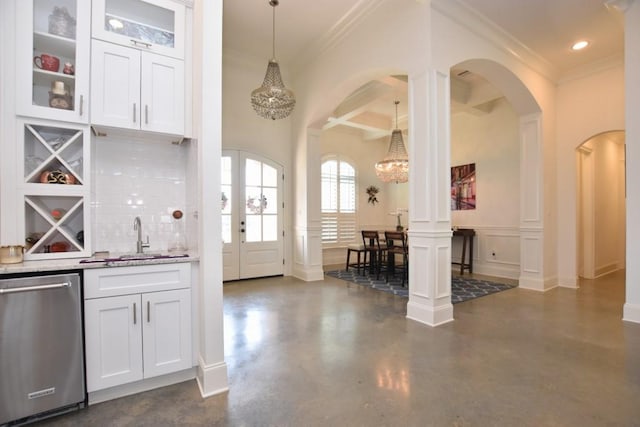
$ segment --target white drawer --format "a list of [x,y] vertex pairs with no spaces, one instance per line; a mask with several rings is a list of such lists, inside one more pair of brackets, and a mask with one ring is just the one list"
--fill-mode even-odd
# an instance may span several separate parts
[[158,264],[146,266],[134,266],[88,269],[84,270],[84,298],[88,299],[169,290],[176,289],[189,288],[191,284],[190,274],[191,270],[191,263],[171,263],[169,264]]

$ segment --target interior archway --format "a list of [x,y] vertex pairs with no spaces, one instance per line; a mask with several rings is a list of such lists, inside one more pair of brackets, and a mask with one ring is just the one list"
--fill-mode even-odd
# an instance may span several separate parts
[[595,135],[576,148],[578,208],[577,206],[577,264],[579,278],[593,279],[625,268],[625,238],[626,234],[625,213],[625,132],[620,130],[605,132]]
[[[520,271],[520,171],[519,116],[502,92],[481,75],[457,66],[451,69],[451,161],[452,171],[473,170],[472,174],[464,179],[469,182],[463,188],[460,180],[454,182],[452,177],[451,225],[455,229],[471,229],[475,231],[473,261],[473,273],[483,275],[518,280]],[[454,237],[452,241],[452,261],[461,262],[463,239]],[[464,189],[465,196],[472,192],[469,202],[459,203],[463,198],[459,189]],[[469,255],[465,254],[468,263]]]
[[[518,212],[511,221],[510,227],[503,230],[490,231],[478,247],[483,252],[479,255],[489,264],[499,265],[499,257],[504,254],[503,266],[519,266],[518,278],[521,287],[542,290],[546,287],[543,268],[544,248],[544,224],[542,210],[544,197],[543,190],[543,145],[541,108],[532,93],[514,73],[503,65],[491,60],[475,58],[460,62],[450,69],[458,74],[463,73],[480,76],[488,82],[490,87],[498,91],[494,95],[502,94],[515,113],[517,122],[518,172],[519,182],[517,193],[520,197],[518,206],[510,205],[512,213]],[[486,91],[481,95],[490,98],[484,101],[479,99],[476,110],[487,111],[495,106],[498,98],[492,99]],[[461,97],[454,92],[465,89],[456,87],[455,81],[451,81],[452,97]],[[467,100],[472,100],[470,91],[466,96]]]

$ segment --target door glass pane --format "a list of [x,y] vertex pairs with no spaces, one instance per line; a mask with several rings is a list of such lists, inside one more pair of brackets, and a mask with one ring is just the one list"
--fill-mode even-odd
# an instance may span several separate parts
[[35,0],[33,6],[34,18],[33,49],[33,80],[32,105],[68,110],[74,110],[76,51],[76,36],[77,16],[76,1],[46,0]]
[[245,242],[260,242],[262,234],[261,217],[260,215],[246,215],[246,231]]
[[269,204],[269,202],[264,196],[261,192],[260,187],[245,187],[246,197],[245,214],[261,214]]
[[277,241],[278,239],[277,215],[263,215],[263,241]]
[[261,173],[261,162],[255,161],[256,160],[247,159],[245,163],[245,185],[250,186],[259,186],[262,184]]
[[224,243],[231,243],[232,241],[231,224],[231,216],[229,215],[222,215],[222,239]]
[[221,160],[221,184],[232,185],[232,175],[231,157],[227,156],[223,156]]
[[279,204],[277,198],[277,189],[273,188],[263,188],[263,196],[266,202],[266,206],[263,213],[268,214],[277,214],[277,207]]
[[233,203],[231,195],[231,185],[222,185],[221,188],[222,189],[221,196],[221,209],[223,214],[231,214],[232,210],[232,203]]
[[272,187],[277,187],[278,182],[277,175],[277,170],[269,165],[263,164],[263,180],[262,185]]

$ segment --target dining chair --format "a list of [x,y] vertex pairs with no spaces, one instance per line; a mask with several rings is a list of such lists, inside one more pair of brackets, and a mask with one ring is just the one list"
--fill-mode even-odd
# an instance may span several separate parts
[[[370,273],[376,273],[376,280],[380,279],[379,278],[386,248],[380,245],[380,240],[378,230],[361,230],[365,250],[369,255],[369,267]],[[366,253],[365,258],[366,260]]]
[[[404,287],[408,271],[408,249],[406,233],[399,231],[385,231],[385,237],[387,248],[386,247],[387,259],[387,265],[385,277],[387,282],[389,281],[389,276],[395,274],[395,271],[399,268],[402,273],[402,284]],[[396,255],[400,255],[402,258],[402,263],[399,265],[396,264]]]
[[[349,271],[349,267],[355,267],[358,275],[360,275],[360,270],[366,271],[367,264],[367,252],[364,245],[361,243],[352,243],[347,246],[347,258],[345,271]],[[357,256],[357,261],[354,263],[351,262],[351,252],[355,252]]]

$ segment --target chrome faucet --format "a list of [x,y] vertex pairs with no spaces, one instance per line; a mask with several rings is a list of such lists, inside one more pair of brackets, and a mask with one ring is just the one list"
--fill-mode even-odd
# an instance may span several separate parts
[[137,232],[137,247],[136,252],[139,254],[143,253],[144,248],[148,248],[150,246],[149,243],[149,238],[147,234],[147,239],[146,243],[142,241],[142,229],[141,220],[139,216],[137,216],[134,220],[134,228]]

